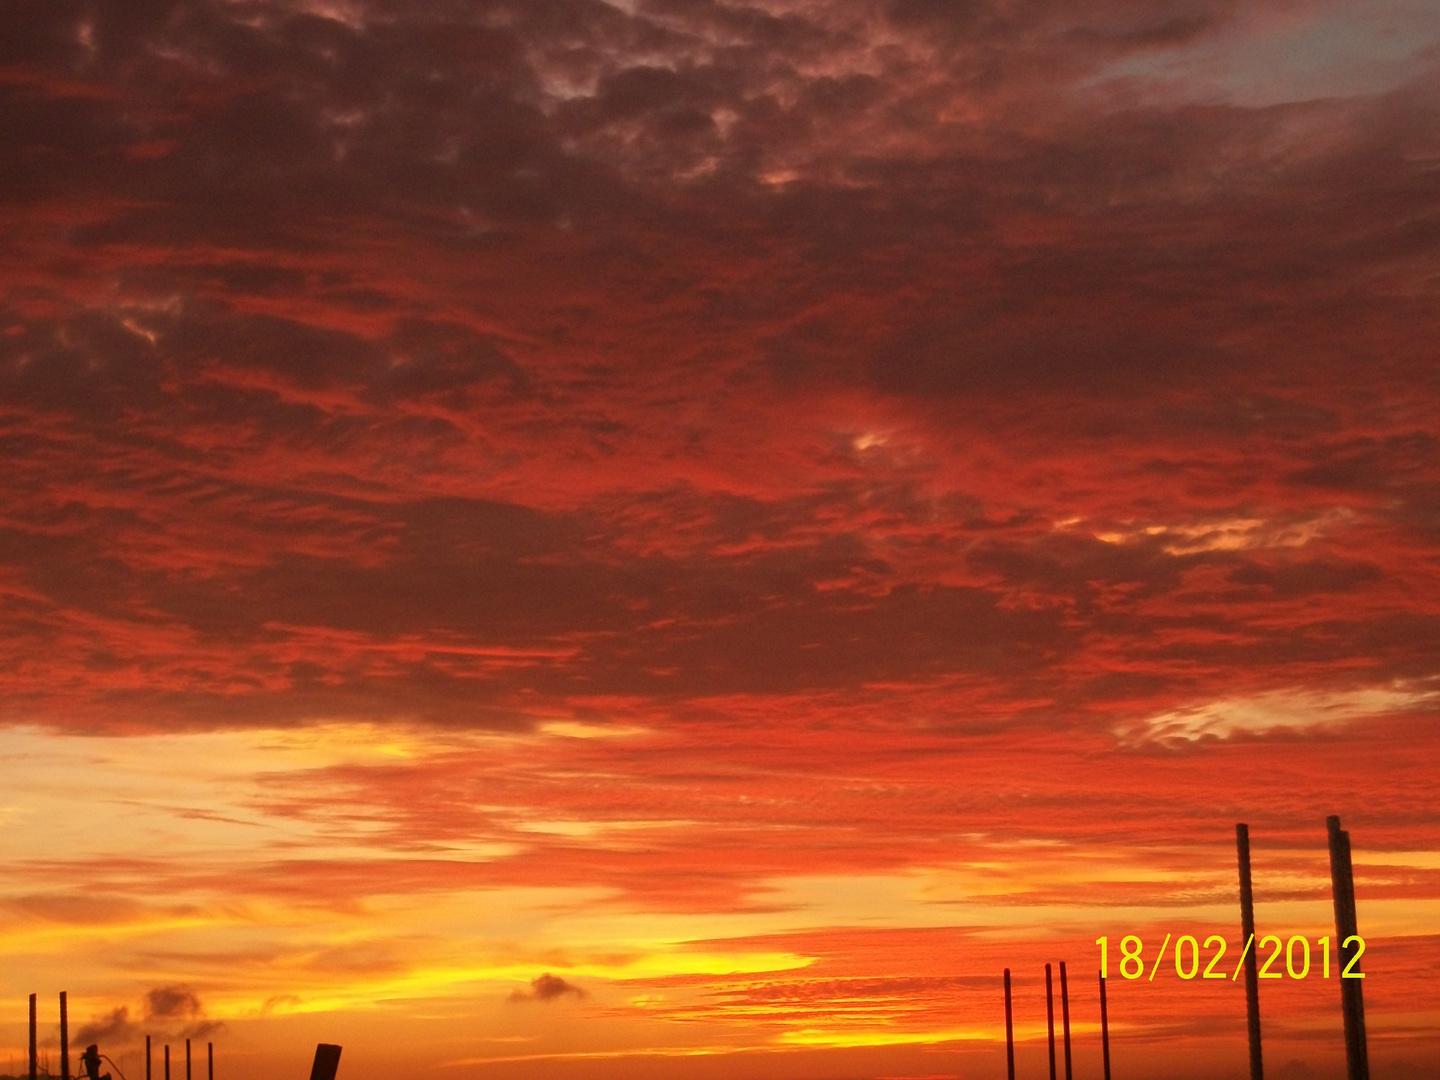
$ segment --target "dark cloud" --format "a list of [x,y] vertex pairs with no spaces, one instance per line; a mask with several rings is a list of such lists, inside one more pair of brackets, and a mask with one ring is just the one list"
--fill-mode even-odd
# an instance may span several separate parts
[[106,1016],[82,1025],[71,1037],[75,1045],[84,1046],[91,1044],[98,1044],[103,1047],[134,1042],[143,1034],[139,1025],[130,1020],[128,1007],[121,1006],[114,1009]]
[[205,1017],[205,1010],[198,996],[191,989],[181,986],[169,986],[152,989],[146,993],[143,1008],[144,1023],[131,1019],[129,1008],[125,1006],[117,1007],[107,1015],[84,1025],[71,1036],[73,1044],[82,1046],[92,1043],[99,1044],[102,1049],[136,1043],[146,1034],[160,1032],[180,1038],[199,1039],[213,1036],[226,1030],[223,1022]]
[[571,995],[582,998],[587,996],[584,990],[560,977],[549,973],[544,973],[531,981],[529,991],[516,990],[512,992],[509,998],[510,1002],[523,1002],[527,1001],[550,1002]]
[[145,1014],[148,1019],[165,1020],[191,1020],[203,1015],[203,1010],[199,997],[187,987],[177,985],[152,989],[147,992],[145,1002]]
[[[1172,65],[1252,26],[1233,3],[815,3],[774,10],[712,2],[359,4],[331,16],[287,4],[43,3],[15,2],[6,43],[0,196],[8,201],[0,306],[1,592],[8,716],[95,727],[293,722],[334,715],[521,728],[547,708],[568,715],[613,698],[661,700],[681,715],[717,695],[849,694],[973,679],[1066,703],[1168,686],[1178,699],[1220,684],[1240,657],[1267,658],[1260,684],[1285,684],[1307,663],[1413,678],[1426,664],[1428,582],[1405,546],[1437,535],[1431,396],[1434,80],[1413,72],[1368,95],[1299,95],[1260,105]],[[1313,598],[1340,594],[1347,616],[1317,620]]]

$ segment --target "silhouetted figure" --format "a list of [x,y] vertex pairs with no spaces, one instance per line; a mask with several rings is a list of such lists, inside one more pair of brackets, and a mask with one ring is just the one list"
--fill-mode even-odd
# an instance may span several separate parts
[[89,1080],[111,1080],[110,1074],[100,1074],[100,1056],[97,1044],[92,1044],[86,1048],[80,1059],[82,1065]]

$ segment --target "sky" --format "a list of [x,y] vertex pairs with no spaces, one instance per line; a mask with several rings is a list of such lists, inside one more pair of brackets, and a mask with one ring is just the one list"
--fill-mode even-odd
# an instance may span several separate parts
[[[1309,974],[1260,984],[1267,1075],[1312,1080],[1345,1075],[1338,979],[1318,970],[1333,920],[1324,819],[1336,813],[1351,835],[1372,1076],[1408,1080],[1440,1072],[1440,5],[1412,0],[273,0],[0,0],[0,1067],[26,1069],[27,994],[39,995],[41,1063],[59,1072],[58,991],[69,992],[71,1053],[95,1041],[127,1080],[145,1076],[143,1046],[214,1047],[216,1080],[303,1078],[318,1041],[343,1044],[340,1080],[691,1080],[977,1080],[1005,1075],[1002,971],[1012,970],[1019,1076],[1047,1074],[1044,965],[1066,963],[1076,1077],[1100,1076],[1098,942],[1105,937],[1114,1076],[1219,1080],[1248,1076],[1234,825],[1251,830],[1258,933],[1314,950]],[[1171,962],[1182,935],[1227,943],[1219,979],[1182,979]],[[1117,973],[1124,936],[1140,937],[1153,979]]]

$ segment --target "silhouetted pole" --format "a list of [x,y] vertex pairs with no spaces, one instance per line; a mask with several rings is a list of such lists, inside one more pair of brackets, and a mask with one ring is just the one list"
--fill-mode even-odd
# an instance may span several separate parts
[[185,1041],[185,1076],[186,1080],[192,1080],[191,1065],[191,1041],[188,1037]]
[[29,1074],[30,1080],[37,1080],[38,1074],[37,1039],[37,1000],[35,994],[29,994]]
[[1056,1058],[1052,980],[1052,967],[1048,962],[1045,966],[1045,976],[1048,1038],[1049,1058],[1049,1080],[1056,1080]]
[[338,1064],[342,1049],[340,1045],[318,1043],[310,1080],[335,1080]]
[[207,1080],[214,1080],[214,1067],[213,1042],[207,1042]]
[[169,1044],[165,1044],[164,1049],[164,1068],[163,1070],[164,1080],[170,1080],[170,1049]]
[[69,995],[64,991],[60,991],[60,1080],[71,1080],[71,1010],[66,999]]
[[1110,1049],[1108,1029],[1108,1010],[1107,1005],[1106,982],[1104,974],[1100,972],[1099,979],[1102,1036],[1103,1072],[1103,1080],[1111,1080]]
[[151,1036],[146,1034],[145,1041],[145,1080],[152,1080],[152,1065]]
[[1242,931],[1242,949],[1246,949],[1244,961],[1250,1069],[1251,1080],[1263,1080],[1260,1015],[1259,1011],[1257,954],[1259,945],[1255,940],[1249,837],[1247,824],[1239,823],[1236,827]]
[[[1347,1061],[1348,1080],[1368,1080],[1368,1057],[1363,1008],[1362,982],[1357,978],[1345,978],[1344,973],[1357,951],[1357,945],[1345,946],[1346,940],[1358,935],[1349,834],[1341,830],[1338,816],[1327,817],[1327,824],[1337,938],[1337,958],[1341,973],[1340,981]],[[1360,970],[1358,959],[1350,970],[1358,974]]]
[[1066,965],[1063,960],[1060,964],[1060,975],[1065,1073],[1065,1080],[1073,1080],[1072,1069],[1070,1027],[1068,1000],[1068,989]]
[[[1013,1035],[1013,1026],[1010,971],[1007,967],[1004,971],[1005,1023],[1007,1050],[1007,1067],[1009,1080],[1015,1080],[1015,1069]],[[32,1023],[32,1063],[33,1058],[33,1021]],[[34,1072],[32,1064],[32,1080]]]
[[62,1080],[70,1080],[70,1071],[68,1045],[68,1009],[67,992],[61,991],[59,995],[60,1022],[61,1064],[61,1074]]

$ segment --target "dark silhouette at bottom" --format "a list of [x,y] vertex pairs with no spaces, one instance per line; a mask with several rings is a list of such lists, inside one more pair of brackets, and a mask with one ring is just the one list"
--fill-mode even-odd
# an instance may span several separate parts
[[100,1074],[100,1055],[97,1044],[90,1044],[80,1057],[80,1062],[88,1080],[111,1080],[110,1074]]
[[317,1047],[310,1080],[335,1080],[342,1047],[338,1045],[319,1043]]
[[1013,1028],[1011,986],[1011,976],[1010,971],[1007,967],[1004,971],[1005,1022],[1007,1057],[1007,1072],[1008,1080],[1015,1080],[1015,1070]]
[[1111,1080],[1110,1048],[1108,1024],[1108,1011],[1106,989],[1106,979],[1103,971],[1099,976],[1099,982],[1103,1060],[1103,1072],[1104,1080]]

